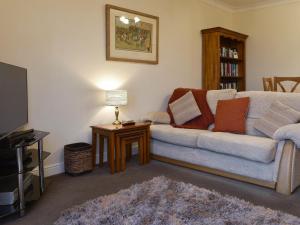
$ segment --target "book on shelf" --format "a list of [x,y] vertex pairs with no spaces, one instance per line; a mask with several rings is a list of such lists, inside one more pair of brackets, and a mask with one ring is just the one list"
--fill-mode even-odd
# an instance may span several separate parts
[[234,63],[227,63],[221,62],[221,77],[238,77],[239,75],[239,71],[238,73],[239,67],[238,69],[238,64]]
[[236,82],[221,82],[220,85],[220,89],[234,89],[238,90],[238,83]]
[[239,58],[237,49],[235,48],[233,48],[221,47],[220,54],[221,57],[230,58],[237,59]]

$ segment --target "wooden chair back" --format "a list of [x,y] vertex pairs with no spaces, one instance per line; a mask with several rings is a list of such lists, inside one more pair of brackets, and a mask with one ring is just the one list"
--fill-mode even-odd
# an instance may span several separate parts
[[[284,92],[294,92],[297,88],[300,82],[300,77],[274,77],[274,91],[278,91],[278,85],[282,90]],[[290,81],[294,83],[294,84],[290,91],[287,91],[283,84],[281,83],[286,81]]]
[[271,78],[263,77],[263,85],[264,91],[274,91],[273,79]]

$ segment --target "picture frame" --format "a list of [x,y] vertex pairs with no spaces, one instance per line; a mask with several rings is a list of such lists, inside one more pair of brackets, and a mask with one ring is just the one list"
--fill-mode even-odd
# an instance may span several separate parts
[[117,6],[107,4],[105,7],[106,13],[106,60],[141,63],[152,64],[158,64],[159,60],[159,17],[136,11],[119,7]]

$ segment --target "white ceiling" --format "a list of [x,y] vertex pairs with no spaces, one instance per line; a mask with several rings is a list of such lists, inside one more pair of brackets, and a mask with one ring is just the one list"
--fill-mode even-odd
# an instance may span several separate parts
[[284,4],[300,1],[300,0],[203,0],[206,2],[210,4],[218,5],[218,6],[229,9],[230,10],[236,11],[237,10],[246,10],[256,8],[266,7],[275,5]]

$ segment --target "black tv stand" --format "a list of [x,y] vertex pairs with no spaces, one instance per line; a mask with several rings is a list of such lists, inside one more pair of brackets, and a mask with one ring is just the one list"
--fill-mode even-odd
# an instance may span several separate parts
[[[41,131],[34,130],[30,133],[34,134],[32,139],[20,140],[18,144],[16,144],[11,148],[16,151],[17,169],[12,173],[10,170],[9,174],[1,174],[0,179],[5,179],[13,177],[18,181],[18,199],[15,205],[0,206],[0,218],[19,212],[21,216],[25,215],[25,203],[28,201],[37,200],[38,198],[45,190],[44,169],[43,160],[48,157],[50,153],[43,151],[43,139],[50,133]],[[24,181],[25,175],[32,170],[38,166],[39,176],[32,176],[38,180],[38,190],[33,188],[32,192],[30,194],[26,193],[25,195]],[[28,147],[33,145],[37,143],[38,149],[32,149],[32,162],[26,163],[23,159],[24,153]],[[25,134],[28,135],[30,131]],[[34,193],[36,190],[38,194]]]

